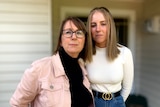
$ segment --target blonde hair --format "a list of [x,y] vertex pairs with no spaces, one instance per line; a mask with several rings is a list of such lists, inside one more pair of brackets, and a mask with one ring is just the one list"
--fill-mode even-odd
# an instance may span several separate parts
[[[117,57],[120,52],[120,49],[119,51],[118,46],[121,46],[117,44],[116,30],[114,21],[112,16],[108,9],[104,7],[97,7],[93,9],[90,11],[89,17],[88,15],[87,26],[88,33],[91,37],[91,22],[93,14],[98,11],[98,12],[102,13],[105,18],[106,21],[109,21],[107,22],[109,25],[109,30],[107,38],[107,43],[106,41],[107,45],[106,43],[107,47],[106,50],[107,56],[110,61],[112,61]],[[93,55],[94,54],[96,54],[96,51],[95,42],[92,38]]]

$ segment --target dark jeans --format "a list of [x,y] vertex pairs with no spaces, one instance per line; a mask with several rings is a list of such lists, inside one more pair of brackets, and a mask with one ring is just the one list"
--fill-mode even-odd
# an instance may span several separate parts
[[117,96],[119,97],[116,97],[111,100],[103,100],[102,98],[94,97],[95,105],[95,107],[126,107],[125,104],[124,100],[123,100],[122,96]]

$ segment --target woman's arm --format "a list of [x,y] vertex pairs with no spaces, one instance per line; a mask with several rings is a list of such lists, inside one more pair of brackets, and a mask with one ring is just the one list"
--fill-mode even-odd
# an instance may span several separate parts
[[32,67],[26,70],[23,75],[20,82],[17,87],[13,95],[10,100],[10,103],[11,107],[28,107],[29,103],[32,102],[32,101],[35,97],[37,93],[39,83],[38,85],[38,71],[40,70],[39,67],[32,66]]
[[122,83],[122,93],[121,93],[123,97],[123,98],[125,102],[130,93],[132,88],[134,74],[134,70],[133,59],[131,51],[127,48],[125,48],[124,54],[124,58],[125,60],[123,68],[124,70],[124,75]]

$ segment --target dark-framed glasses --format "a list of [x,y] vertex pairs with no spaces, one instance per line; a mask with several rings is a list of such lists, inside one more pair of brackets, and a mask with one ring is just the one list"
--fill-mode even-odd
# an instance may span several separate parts
[[81,30],[71,31],[73,30],[63,30],[63,35],[68,38],[71,38],[73,35],[74,32],[77,38],[81,38],[85,37],[85,33]]

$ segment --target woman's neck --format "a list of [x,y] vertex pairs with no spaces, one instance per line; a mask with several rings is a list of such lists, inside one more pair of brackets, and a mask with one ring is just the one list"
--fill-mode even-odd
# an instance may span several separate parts
[[105,44],[101,43],[96,43],[96,46],[100,48],[102,48],[106,47],[106,42]]

